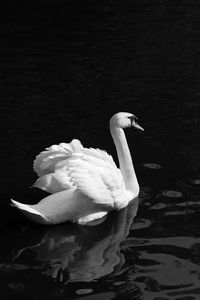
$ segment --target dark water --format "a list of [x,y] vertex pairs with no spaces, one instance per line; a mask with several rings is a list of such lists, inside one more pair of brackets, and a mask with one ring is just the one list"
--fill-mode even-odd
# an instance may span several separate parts
[[[186,300],[200,299],[200,173],[199,169],[200,147],[199,139],[200,129],[199,114],[200,98],[200,5],[198,1],[161,1],[121,1],[70,0],[64,1],[34,1],[20,2],[20,6],[10,1],[1,6],[0,46],[0,62],[1,134],[1,222],[0,291],[2,299],[18,297],[22,299],[76,299],[93,300],[97,299]],[[117,159],[108,128],[109,117],[119,111],[128,111],[136,114],[145,130],[143,135],[127,130],[127,136],[141,188],[139,200],[120,212],[111,214],[103,223],[93,227],[64,224],[59,226],[43,227],[31,224],[9,205],[10,196],[22,202],[35,203],[45,195],[29,188],[36,178],[32,168],[32,162],[36,154],[52,144],[79,138],[86,147],[96,147],[105,149]]]

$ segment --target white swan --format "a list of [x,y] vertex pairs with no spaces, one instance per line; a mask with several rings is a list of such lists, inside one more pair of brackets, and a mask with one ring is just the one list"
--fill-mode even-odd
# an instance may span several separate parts
[[54,145],[39,154],[34,161],[34,171],[40,176],[33,186],[35,186],[53,194],[42,199],[37,205],[29,205],[20,203],[11,199],[12,205],[16,207],[31,220],[37,223],[48,224],[54,224],[64,222],[69,220],[80,224],[84,224],[104,217],[109,211],[114,209],[118,210],[124,208],[132,200],[138,196],[139,188],[129,149],[123,129],[131,126],[138,129],[143,130],[143,128],[137,124],[137,117],[130,113],[121,112],[114,115],[110,121],[110,129],[117,151],[119,161],[120,169],[118,169],[111,156],[104,151],[97,149],[83,147],[79,140],[74,140],[70,143],[61,143],[58,145]]

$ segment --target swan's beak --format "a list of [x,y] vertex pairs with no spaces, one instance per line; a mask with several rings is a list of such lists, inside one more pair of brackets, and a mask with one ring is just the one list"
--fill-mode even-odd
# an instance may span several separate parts
[[132,125],[133,127],[140,130],[144,131],[144,130],[139,124],[134,121],[133,120]]

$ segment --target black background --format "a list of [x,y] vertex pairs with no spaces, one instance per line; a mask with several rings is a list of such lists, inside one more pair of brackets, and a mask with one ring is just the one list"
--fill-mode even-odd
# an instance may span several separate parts
[[[190,189],[199,195],[199,167],[200,145],[199,141],[200,125],[199,117],[200,109],[200,68],[199,64],[200,46],[200,1],[188,0],[177,1],[173,0],[98,1],[94,0],[39,1],[8,1],[0,6],[0,108],[1,132],[0,137],[2,153],[0,157],[1,167],[1,179],[2,223],[7,225],[1,227],[7,237],[7,227],[17,223],[18,213],[8,205],[11,197],[23,202],[36,202],[37,196],[29,194],[29,188],[36,178],[32,168],[34,157],[46,147],[61,142],[69,142],[74,138],[79,138],[85,147],[96,147],[107,150],[118,161],[109,131],[108,123],[111,116],[118,111],[127,111],[136,114],[145,130],[142,134],[127,130],[127,137],[141,187],[148,185],[152,188],[160,184],[170,189],[176,189],[180,182],[192,183]],[[156,163],[162,166],[163,177],[154,177],[143,169],[143,163]],[[181,228],[182,220],[178,220],[170,234],[175,234],[175,227]],[[194,229],[190,235],[198,234],[198,230]]]

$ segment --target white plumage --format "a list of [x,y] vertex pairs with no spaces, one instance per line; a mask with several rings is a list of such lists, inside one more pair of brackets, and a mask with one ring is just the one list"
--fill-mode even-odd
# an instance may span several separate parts
[[123,128],[132,126],[139,129],[143,129],[137,124],[135,115],[127,113],[118,113],[111,118],[110,125],[111,134],[115,143],[119,159],[120,170],[116,165],[111,156],[103,150],[90,148],[84,148],[79,140],[75,139],[70,143],[62,143],[47,148],[38,155],[34,161],[33,168],[39,177],[33,186],[44,190],[52,194],[43,199],[37,205],[28,205],[12,200],[12,204],[33,221],[44,224],[55,224],[70,220],[81,224],[85,224],[89,222],[103,217],[112,209],[120,209],[128,205],[128,203],[138,195],[139,189],[129,150],[124,133]]

